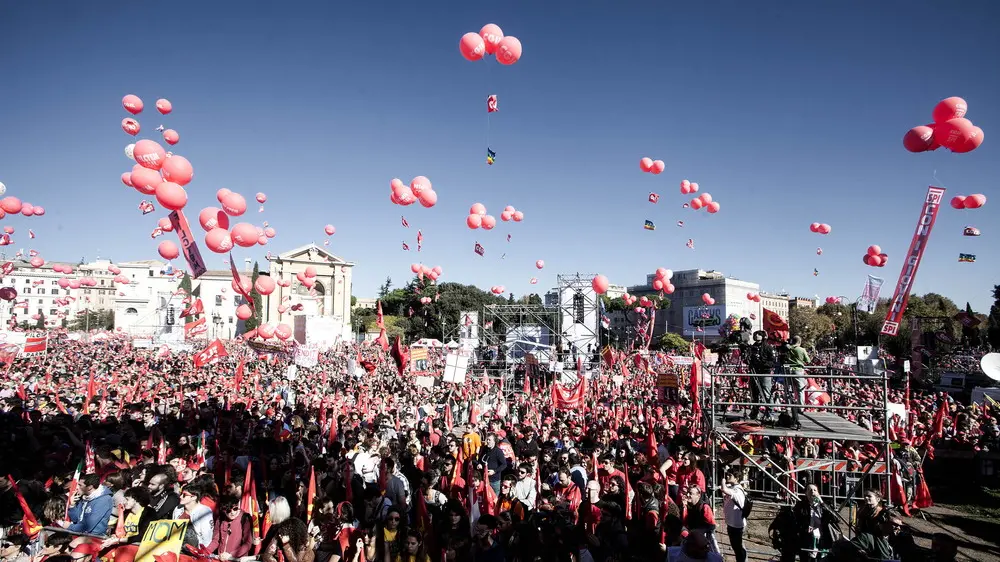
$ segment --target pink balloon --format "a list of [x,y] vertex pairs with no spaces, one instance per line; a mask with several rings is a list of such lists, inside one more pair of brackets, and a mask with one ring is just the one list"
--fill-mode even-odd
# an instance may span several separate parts
[[670,283],[668,282],[664,288],[664,292],[667,294],[671,294],[675,291],[675,287]]
[[229,229],[229,217],[222,210],[215,207],[205,207],[199,214],[199,223],[203,229],[207,232],[217,228],[225,229]]
[[400,193],[406,186],[401,180],[397,178],[393,178],[390,182],[390,187],[392,192],[396,194]]
[[173,228],[172,224],[169,218],[164,217],[159,219],[158,223],[158,227],[162,229],[165,232],[172,232]]
[[162,134],[164,141],[171,145],[176,145],[179,141],[179,133],[172,129],[165,129]]
[[432,272],[438,275],[441,275],[443,272],[443,270],[441,266],[435,266],[432,270]]
[[974,194],[966,197],[964,201],[964,207],[967,209],[976,209],[982,207],[986,202],[986,196],[982,194]]
[[286,324],[282,323],[277,326],[275,330],[275,336],[279,339],[283,341],[288,340],[292,335],[292,329]]
[[469,212],[470,214],[484,216],[487,212],[486,207],[482,204],[477,202],[472,205]]
[[57,283],[59,287],[64,289],[69,287],[70,283],[69,279],[65,278],[60,278],[57,282]]
[[485,44],[485,50],[487,54],[495,54],[500,43],[504,36],[500,27],[491,23],[484,26],[479,33]]
[[610,284],[607,277],[599,274],[595,276],[592,280],[592,287],[596,294],[601,295],[607,292]]
[[652,165],[650,172],[657,175],[664,171],[665,167],[665,163],[661,160],[655,160]]
[[246,304],[242,304],[237,307],[236,312],[236,317],[240,320],[245,320],[249,319],[252,315],[252,311],[250,307]]
[[640,161],[640,169],[644,172],[649,172],[652,168],[653,164],[653,160],[648,157],[643,157]]
[[133,151],[134,159],[143,167],[154,170],[159,170],[163,165],[166,158],[166,152],[161,145],[153,141],[146,139],[142,139],[135,143]]
[[470,61],[481,60],[486,51],[486,44],[483,38],[479,35],[472,32],[468,32],[461,37],[460,44],[460,51],[463,57]]
[[266,194],[262,192],[258,192],[255,197],[255,198],[257,202],[262,204],[266,202],[267,198]]
[[264,324],[258,327],[258,335],[265,340],[273,337],[275,333],[275,327],[270,324]]
[[658,278],[653,280],[652,287],[657,291],[662,291],[662,290],[664,286],[663,281]]
[[543,269],[545,262],[542,260],[537,260],[535,264],[536,268],[539,269]]
[[436,192],[430,189],[428,189],[421,192],[420,197],[418,198],[422,206],[426,208],[430,208],[434,206],[437,202],[437,196]]
[[158,254],[165,259],[170,260],[177,258],[179,255],[179,248],[173,241],[165,240],[158,245]]
[[225,253],[229,251],[233,248],[233,242],[229,231],[223,228],[213,228],[207,232],[205,239],[206,246],[212,251],[216,253]]
[[3,229],[5,233],[9,234],[13,234],[15,231],[14,227],[6,226]]
[[22,207],[22,203],[18,198],[11,196],[7,196],[0,200],[0,209],[7,213],[12,214],[20,213]]
[[268,227],[264,229],[264,236],[268,238],[274,238],[276,235],[276,230],[272,227]]
[[44,207],[39,206],[35,206],[34,209],[34,216],[42,216],[46,213]]
[[170,101],[161,98],[156,101],[156,107],[159,112],[164,115],[169,114],[172,110],[172,105]]
[[519,211],[515,211],[512,215],[512,218],[514,222],[519,222],[523,221],[524,216],[523,212]]
[[130,179],[133,186],[137,191],[147,195],[153,195],[156,191],[156,187],[164,181],[158,171],[144,167],[140,164],[136,164],[133,169],[130,175]]
[[508,211],[506,210],[501,213],[501,220],[505,222],[509,222],[512,218],[513,214],[513,211]]
[[241,291],[247,293],[251,291],[253,287],[251,281],[249,277],[245,275],[239,275],[239,279],[231,279],[231,283],[230,285],[234,291],[239,292]]
[[265,296],[270,294],[276,289],[276,283],[269,275],[259,275],[254,285],[254,286],[258,293]]
[[423,176],[417,176],[411,180],[410,186],[412,194],[419,199],[423,191],[433,189],[432,185],[429,179]]
[[934,129],[934,141],[940,145],[954,151],[957,147],[960,151],[967,144],[973,142],[976,134],[975,125],[967,119],[963,118],[954,118],[937,124]]
[[125,110],[134,115],[135,115],[143,111],[144,105],[141,99],[137,96],[130,94],[123,97],[122,101],[122,105]]
[[173,182],[166,181],[160,184],[156,189],[156,198],[160,205],[167,209],[174,210],[181,210],[187,203],[188,197],[186,192],[183,187]]
[[246,202],[244,197],[238,193],[232,192],[223,198],[221,202],[223,210],[230,216],[241,216],[246,210]]
[[520,59],[522,52],[522,46],[519,40],[513,36],[505,36],[500,42],[496,50],[496,57],[498,62],[504,65],[513,65]]
[[710,193],[703,193],[697,198],[705,205],[706,205],[710,203],[714,200],[713,199]]
[[868,255],[880,255],[882,252],[880,246],[876,245],[872,245],[868,247],[867,251]]
[[917,153],[929,150],[934,140],[934,130],[928,126],[921,125],[911,129],[903,136],[903,144],[905,149],[911,152]]
[[193,167],[187,159],[182,156],[174,155],[166,159],[160,170],[164,180],[183,186],[187,185],[193,179]]
[[224,198],[233,193],[232,191],[226,188],[222,188],[217,191],[217,192],[216,196],[218,201],[221,203],[223,198]]
[[140,131],[141,127],[138,121],[132,118],[124,118],[121,122],[121,126],[124,132],[133,136],[137,135]]
[[984,139],[984,134],[981,128],[974,126],[970,134],[964,138],[963,142],[956,144],[951,150],[956,153],[965,153],[970,152],[980,146]]
[[242,222],[234,225],[231,230],[231,238],[233,243],[242,247],[251,247],[258,243],[258,235],[255,226],[249,223]]
[[64,265],[63,268],[63,273],[66,274],[72,274],[74,270],[72,266],[68,265]]
[[317,275],[317,270],[315,266],[307,266],[304,271],[304,275],[308,278],[315,278]]
[[932,118],[935,123],[943,123],[951,119],[965,117],[968,110],[968,105],[965,100],[956,96],[947,98],[939,102],[935,107],[932,113]]
[[882,260],[881,256],[869,256],[869,265],[871,265],[875,267],[878,267],[882,265]]
[[691,192],[690,187],[690,185],[685,186],[683,184],[680,188],[680,193],[683,194],[688,194]]
[[263,235],[259,235],[257,239],[257,244],[262,246],[267,245],[268,241],[267,237]]
[[30,259],[30,265],[34,268],[38,268],[43,266],[45,262],[43,258],[37,256]]
[[689,191],[692,193],[698,192],[699,190],[699,184],[695,182],[690,183],[690,187]]
[[688,179],[685,179],[680,182],[680,185],[681,189],[689,189],[691,184]]
[[496,220],[492,215],[486,215],[482,217],[481,223],[481,227],[485,230],[492,230],[496,225]]
[[131,181],[131,174],[130,172],[126,172],[121,175],[121,180],[124,185],[131,187],[133,187],[133,185]]
[[824,234],[824,235],[828,234],[832,231],[832,227],[829,225],[824,223],[819,225],[818,231],[820,234]]
[[714,201],[707,204],[707,211],[712,214],[717,213],[720,209],[720,203],[716,201]]
[[326,235],[331,236],[335,234],[336,230],[334,226],[329,224],[327,224],[324,228],[324,233],[325,231]]
[[819,233],[820,223],[814,222],[815,223],[811,223],[810,228],[811,232],[815,233]]
[[703,205],[702,201],[700,199],[696,198],[690,201],[690,207],[695,210],[696,210],[700,209]]
[[33,216],[34,212],[34,207],[31,203],[24,202],[22,206],[21,215],[28,217]]
[[473,229],[479,229],[482,225],[482,216],[478,214],[470,214],[467,218],[467,224],[468,228]]
[[416,274],[417,273],[421,271],[421,265],[417,263],[413,263],[412,265],[411,263],[411,272]]

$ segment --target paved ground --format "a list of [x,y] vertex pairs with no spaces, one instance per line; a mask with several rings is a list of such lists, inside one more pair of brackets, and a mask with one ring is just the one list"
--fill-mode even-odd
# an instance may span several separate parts
[[[945,506],[936,506],[925,510],[924,514],[903,520],[911,529],[917,546],[929,549],[932,533],[945,532],[957,538],[960,545],[958,561],[1000,562],[1000,520],[972,516]],[[778,508],[768,505],[756,504],[754,508],[748,530],[744,538],[746,547],[750,553],[747,559],[757,561],[770,561],[773,556],[776,561],[777,552],[772,547],[766,530]],[[727,560],[733,560],[723,525],[718,539]],[[717,521],[722,521],[721,514],[717,514]],[[846,519],[848,515],[846,510],[842,514]]]

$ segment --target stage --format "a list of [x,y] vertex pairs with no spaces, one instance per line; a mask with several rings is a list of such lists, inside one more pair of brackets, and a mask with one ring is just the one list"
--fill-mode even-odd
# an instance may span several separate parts
[[759,430],[749,431],[736,431],[729,425],[733,422],[746,421],[743,417],[735,413],[731,413],[717,417],[715,421],[715,429],[721,433],[731,435],[744,433],[754,435],[761,435],[771,437],[801,437],[805,438],[844,441],[873,442],[883,442],[885,438],[839,416],[831,411],[821,412],[803,412],[799,414],[800,429],[796,430],[785,428],[763,426]]

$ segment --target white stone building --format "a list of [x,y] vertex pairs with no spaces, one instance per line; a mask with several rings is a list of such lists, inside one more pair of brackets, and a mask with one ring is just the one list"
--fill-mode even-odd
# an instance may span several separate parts
[[[347,340],[352,339],[351,312],[352,272],[355,264],[347,261],[314,244],[309,244],[270,258],[270,276],[276,280],[284,280],[292,283],[288,288],[279,286],[272,294],[263,298],[264,322],[283,323],[295,329],[295,339],[301,343],[309,343],[304,338],[307,333],[320,338],[320,332],[326,334],[322,339],[328,342],[330,338],[337,337]],[[315,285],[309,290],[296,279],[297,274],[304,273],[311,267],[316,270]],[[294,305],[301,305],[301,310],[291,310]]]
[[[113,275],[108,271],[111,261],[99,259],[93,262],[85,264],[61,262],[46,262],[42,267],[34,268],[28,261],[16,260],[12,262],[13,270],[0,281],[1,287],[13,287],[17,292],[17,297],[12,301],[0,301],[0,330],[6,329],[10,319],[16,314],[18,323],[26,321],[33,325],[35,321],[30,318],[35,315],[43,315],[47,327],[54,328],[70,322],[78,312],[86,311],[113,310],[117,287],[113,282]],[[58,285],[60,278],[79,279],[92,276],[96,282],[95,287],[63,288]],[[54,270],[55,265],[72,267],[73,273],[68,275]],[[70,303],[64,306],[56,303],[64,299]]]

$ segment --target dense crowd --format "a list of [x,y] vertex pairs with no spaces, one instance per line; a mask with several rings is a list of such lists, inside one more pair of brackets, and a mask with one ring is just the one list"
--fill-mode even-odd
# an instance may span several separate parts
[[[720,560],[719,537],[726,536],[734,559],[744,561],[743,533],[751,507],[745,462],[709,467],[706,435],[687,382],[691,369],[660,354],[620,356],[611,372],[592,377],[580,402],[565,408],[553,403],[551,376],[529,376],[521,382],[528,392],[509,393],[509,383],[472,373],[463,385],[437,382],[429,388],[399,369],[388,352],[375,344],[348,344],[320,355],[318,366],[290,369],[292,354],[260,354],[237,342],[227,343],[228,357],[196,370],[189,354],[134,348],[127,339],[111,338],[93,344],[53,339],[45,356],[12,360],[4,380],[0,472],[12,478],[0,481],[1,560],[68,562],[138,544],[150,522],[168,518],[191,521],[184,539],[187,556],[225,560],[254,557],[267,562],[407,561],[648,560]],[[782,558],[849,560],[890,554],[902,560],[947,560],[955,541],[937,536],[933,552],[914,547],[897,512],[883,509],[880,490],[870,490],[851,541],[821,496],[822,481],[805,481],[802,498],[777,514],[769,532]],[[774,440],[747,434],[742,444],[787,460],[802,456],[852,458],[861,466],[879,454],[862,444],[841,443],[831,450],[807,439]],[[937,396],[911,397],[913,421],[897,441],[924,448],[933,441]],[[984,424],[974,408],[951,406],[943,438],[980,439],[997,424]],[[675,405],[657,401],[657,374],[677,374],[682,384]],[[826,388],[845,404],[877,399],[861,384]],[[38,532],[24,522],[21,497],[39,525],[67,530]],[[874,427],[884,420],[875,412],[859,414],[857,423]],[[713,492],[723,499],[721,511],[709,504]]]

